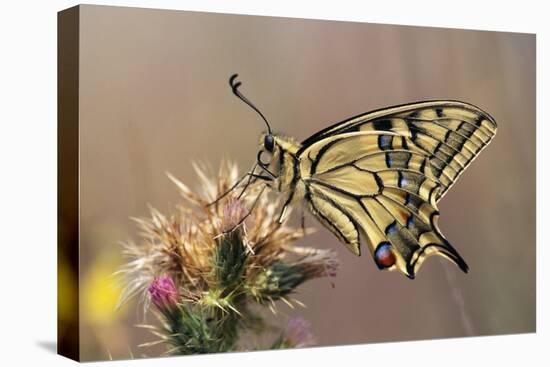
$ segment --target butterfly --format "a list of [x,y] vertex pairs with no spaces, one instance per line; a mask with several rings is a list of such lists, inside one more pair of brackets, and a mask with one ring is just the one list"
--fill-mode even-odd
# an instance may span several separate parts
[[361,243],[365,243],[379,270],[400,271],[412,280],[427,257],[438,255],[450,260],[466,273],[468,269],[466,262],[442,234],[438,226],[439,211],[437,204],[463,172],[495,136],[497,128],[495,120],[480,108],[464,102],[449,100],[422,101],[379,109],[358,115],[325,128],[299,143],[294,139],[273,133],[270,125],[264,115],[240,91],[241,82],[236,81],[238,75],[234,73],[229,82],[234,94],[258,113],[267,125],[267,131],[261,137],[257,160],[251,172],[247,173],[250,178],[263,180],[285,199],[280,218],[281,222],[290,205],[301,202],[318,221],[331,232],[355,255],[361,256]]

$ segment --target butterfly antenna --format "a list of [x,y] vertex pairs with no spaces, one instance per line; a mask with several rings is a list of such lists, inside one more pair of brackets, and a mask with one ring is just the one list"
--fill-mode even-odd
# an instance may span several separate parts
[[234,74],[230,77],[229,82],[229,84],[232,90],[233,94],[249,106],[259,114],[262,118],[267,126],[268,132],[271,136],[272,132],[270,125],[265,117],[255,105],[238,90],[238,89],[242,84],[241,82],[237,81],[236,80],[238,76],[238,74]]

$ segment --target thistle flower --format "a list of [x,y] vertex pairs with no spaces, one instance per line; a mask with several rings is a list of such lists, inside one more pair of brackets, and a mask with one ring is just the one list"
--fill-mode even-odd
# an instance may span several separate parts
[[[121,303],[136,295],[146,296],[149,292],[151,302],[161,311],[160,322],[162,327],[154,329],[155,334],[162,337],[158,342],[169,345],[168,354],[204,353],[237,350],[240,332],[246,329],[260,329],[263,322],[261,315],[251,305],[265,306],[275,313],[276,301],[281,300],[291,306],[301,303],[293,298],[297,287],[313,278],[335,276],[338,264],[333,251],[300,246],[295,244],[312,230],[293,227],[286,222],[278,223],[282,202],[263,193],[263,182],[252,182],[243,193],[241,188],[230,190],[237,181],[238,173],[236,166],[223,161],[218,172],[212,179],[204,166],[195,166],[201,188],[199,192],[193,192],[186,185],[169,174],[184,200],[172,215],[165,215],[152,208],[149,217],[135,219],[143,240],[138,244],[130,242],[124,244],[124,254],[130,259],[118,274],[125,276],[126,286],[121,298]],[[177,317],[167,316],[166,309],[174,310]]]

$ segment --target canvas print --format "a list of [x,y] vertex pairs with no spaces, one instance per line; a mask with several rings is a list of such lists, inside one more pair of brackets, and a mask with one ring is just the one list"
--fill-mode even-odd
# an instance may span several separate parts
[[535,35],[527,34],[147,9],[82,5],[58,13],[59,112],[58,353],[82,361],[236,352],[535,332]]

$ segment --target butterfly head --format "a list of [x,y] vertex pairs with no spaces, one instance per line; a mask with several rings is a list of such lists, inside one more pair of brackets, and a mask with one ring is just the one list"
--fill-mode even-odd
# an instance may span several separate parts
[[257,158],[257,163],[259,167],[260,167],[271,176],[274,178],[278,177],[281,168],[279,162],[279,158],[282,153],[281,150],[281,146],[279,142],[279,138],[277,137],[269,131],[261,135],[258,153]]
[[[260,168],[274,179],[286,177],[287,179],[291,175],[295,165],[297,162],[296,154],[300,146],[294,139],[284,136],[278,134],[274,134],[268,131],[260,136],[259,148],[257,158],[257,163]],[[287,182],[284,178],[283,181]]]

